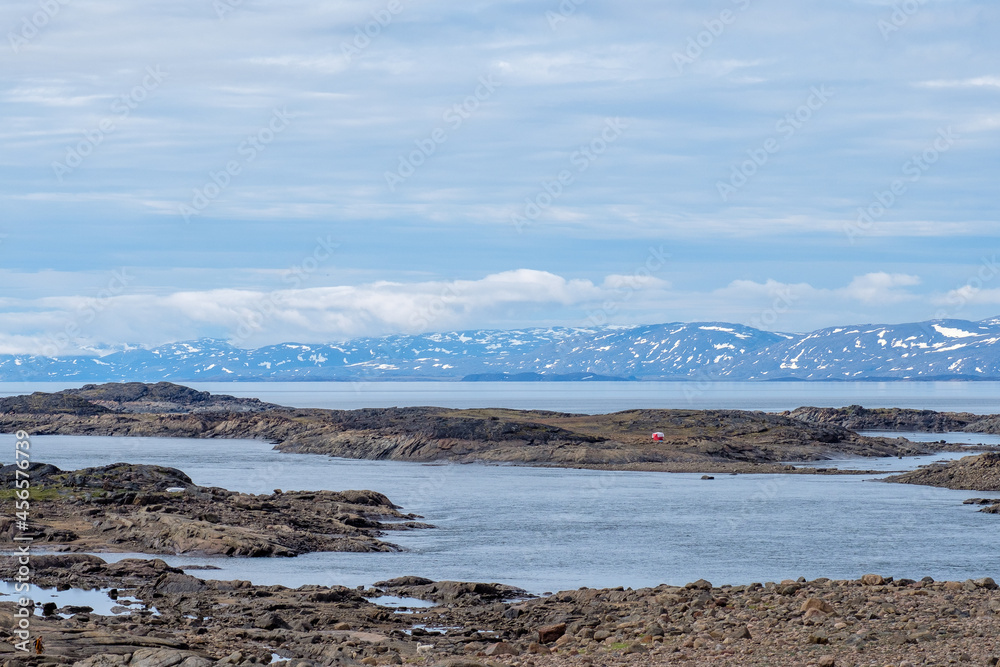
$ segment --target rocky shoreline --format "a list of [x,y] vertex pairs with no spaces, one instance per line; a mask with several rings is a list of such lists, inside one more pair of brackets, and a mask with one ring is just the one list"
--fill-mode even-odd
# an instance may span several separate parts
[[[85,607],[46,606],[32,622],[32,631],[44,639],[44,655],[14,654],[10,636],[0,646],[4,666],[76,664],[80,667],[207,667],[221,665],[253,667],[286,658],[288,667],[323,665],[438,665],[456,667],[499,665],[522,667],[621,665],[902,666],[950,664],[995,665],[1000,654],[1000,592],[992,578],[955,582],[898,580],[869,573],[858,580],[801,579],[723,587],[701,580],[681,586],[664,585],[642,589],[578,589],[535,599],[513,587],[482,583],[436,582],[408,576],[361,590],[332,586],[257,586],[244,581],[215,581],[196,578],[159,560],[124,560],[111,564],[88,554],[34,556],[34,578],[41,586],[100,590],[117,601],[116,615],[100,615]],[[407,595],[435,601],[436,607],[381,607],[369,601],[385,595]],[[14,602],[0,602],[0,628],[13,627]],[[0,575],[10,579],[15,567],[7,563]]]
[[[375,552],[400,550],[395,545],[377,539],[389,531],[431,528],[413,514],[403,514],[384,495],[371,491],[278,491],[265,495],[244,494],[219,488],[196,486],[186,474],[174,468],[123,463],[69,472],[37,462],[30,464],[31,531],[25,534],[52,550],[76,552],[137,552],[153,554],[188,554],[218,556],[287,557],[317,551]],[[13,502],[14,465],[0,468],[1,498]],[[10,539],[16,534],[13,515],[0,515],[0,534]]]
[[[34,546],[58,552],[31,556],[32,582],[37,586],[90,591],[115,602],[108,615],[83,606],[40,605],[30,627],[44,645],[40,655],[15,652],[13,635],[0,642],[2,667],[74,665],[81,667],[253,667],[284,659],[289,667],[377,665],[552,667],[610,665],[741,665],[823,667],[913,666],[958,663],[997,665],[1000,658],[1000,591],[990,577],[960,582],[913,581],[868,574],[857,580],[802,579],[717,587],[706,581],[641,589],[581,589],[537,597],[515,587],[496,583],[442,582],[407,575],[358,589],[318,585],[294,588],[209,579],[195,568],[178,569],[156,558],[108,561],[83,551],[263,557],[290,556],[316,551],[386,551],[398,548],[382,539],[388,531],[430,528],[374,491],[281,491],[256,496],[196,485],[179,469],[122,463],[70,472],[36,462],[30,467]],[[867,438],[834,421],[818,424],[815,412],[796,416],[717,410],[631,410],[604,416],[531,411],[422,408],[341,411],[295,409],[200,392],[176,385],[128,383],[0,400],[0,427],[38,434],[135,435],[269,440],[280,450],[382,460],[465,462],[709,473],[840,474],[872,474],[784,463],[848,456],[903,456],[955,449],[942,443],[914,443],[901,438]],[[1000,455],[986,454],[897,476],[889,481],[943,486],[979,483]],[[0,632],[15,627],[16,602],[0,600]],[[17,560],[8,556],[0,566],[0,579],[15,577]],[[11,497],[12,465],[0,469],[5,494]],[[13,520],[0,518],[0,534],[13,536]],[[388,596],[399,598],[394,606],[376,604]],[[651,431],[664,431],[664,441],[651,441]]]

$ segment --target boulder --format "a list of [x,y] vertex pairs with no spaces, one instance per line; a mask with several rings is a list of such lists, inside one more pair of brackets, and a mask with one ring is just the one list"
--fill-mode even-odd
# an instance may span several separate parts
[[163,575],[159,578],[154,586],[155,591],[162,594],[182,594],[199,592],[204,590],[208,587],[204,581],[193,576],[177,573],[168,573]]
[[817,610],[826,614],[831,614],[834,612],[834,608],[826,601],[815,597],[811,597],[804,601],[800,608],[800,612],[807,612],[810,610]]
[[180,664],[193,655],[187,652],[170,649],[148,648],[140,648],[133,653],[128,667],[172,667]]
[[252,624],[255,628],[267,630],[284,629],[288,629],[289,627],[285,620],[275,613],[269,612],[255,619]]
[[567,627],[566,623],[560,623],[558,624],[550,625],[539,628],[538,633],[538,640],[540,644],[547,644],[555,641],[565,634]]
[[487,656],[516,656],[521,653],[513,645],[502,641],[491,645],[484,651]]

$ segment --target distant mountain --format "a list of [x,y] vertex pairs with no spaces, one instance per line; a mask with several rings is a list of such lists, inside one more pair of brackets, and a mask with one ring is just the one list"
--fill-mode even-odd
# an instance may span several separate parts
[[1000,318],[979,321],[941,320],[910,324],[833,327],[805,334],[773,333],[741,325],[714,322],[580,328],[537,328],[513,330],[484,330],[361,338],[337,344],[282,344],[247,350],[213,339],[174,343],[152,348],[132,348],[101,357],[0,355],[0,381],[78,380],[82,382],[117,381],[155,381],[310,380],[589,380],[633,379],[646,380],[870,380],[1000,379]]

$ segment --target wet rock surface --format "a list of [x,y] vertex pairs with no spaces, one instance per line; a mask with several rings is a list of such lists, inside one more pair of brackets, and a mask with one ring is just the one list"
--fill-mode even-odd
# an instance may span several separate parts
[[[364,596],[399,592],[408,585],[447,588],[459,582],[399,582],[363,591],[334,586],[255,586],[243,581],[202,581],[158,561],[125,560],[111,565],[93,556],[67,554],[35,557],[35,575],[43,586],[117,587],[116,596],[135,600],[132,613],[112,616],[88,613],[32,619],[32,631],[44,638],[44,656],[15,655],[11,643],[0,644],[5,665],[78,664],[82,667],[253,665],[270,663],[275,654],[294,667],[313,665],[508,665],[526,667],[570,665],[718,665],[829,666],[989,664],[1000,648],[1000,590],[991,578],[954,582],[915,581],[870,574],[858,580],[801,579],[720,587],[703,580],[686,585],[638,589],[578,589],[540,598],[497,601],[464,595],[430,609],[395,610],[371,604]],[[13,602],[0,603],[0,627],[11,627]],[[468,588],[494,585],[463,583]]]
[[440,603],[475,604],[482,604],[521,598],[533,597],[525,590],[512,586],[494,583],[477,583],[450,581],[436,582],[418,577],[402,577],[373,584],[376,590],[386,592],[394,596],[412,598]]
[[[418,516],[401,513],[385,495],[371,491],[292,491],[261,495],[243,494],[219,488],[196,486],[186,474],[174,468],[122,463],[74,471],[62,471],[51,465],[32,463],[28,470],[31,480],[31,525],[27,534],[48,548],[65,551],[136,552],[155,554],[194,554],[259,557],[294,556],[313,551],[345,551],[354,552],[395,551],[399,548],[380,539],[386,532],[431,527],[415,520]],[[14,499],[14,466],[0,467],[0,481],[5,489],[0,495]],[[1,516],[0,534],[12,537],[15,530],[14,516]]]

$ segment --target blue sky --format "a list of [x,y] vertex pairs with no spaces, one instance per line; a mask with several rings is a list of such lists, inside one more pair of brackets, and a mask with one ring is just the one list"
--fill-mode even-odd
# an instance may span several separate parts
[[11,0],[0,7],[0,115],[0,353],[99,349],[212,335],[249,346],[284,341],[321,342],[359,335],[466,328],[721,320],[792,332],[845,323],[914,321],[940,317],[979,319],[1000,314],[1000,268],[995,264],[1000,84],[997,3],[967,0],[843,1],[776,0],[492,2],[181,0],[122,3],[103,0]]

